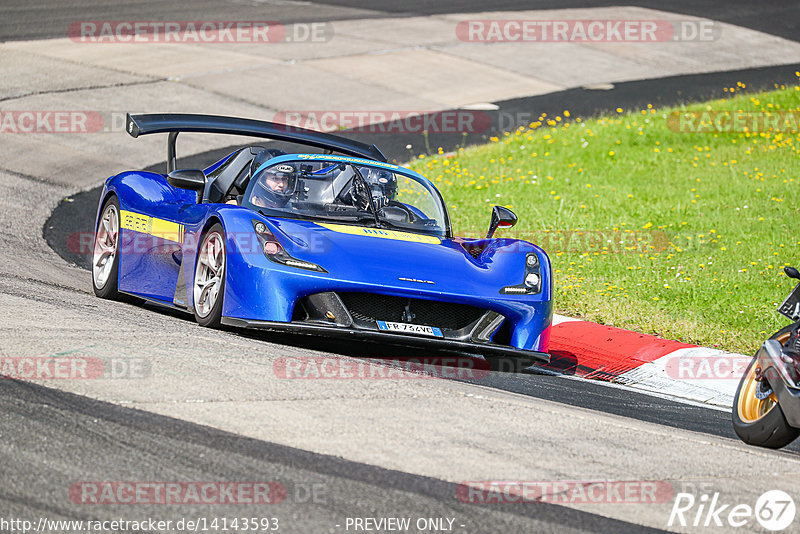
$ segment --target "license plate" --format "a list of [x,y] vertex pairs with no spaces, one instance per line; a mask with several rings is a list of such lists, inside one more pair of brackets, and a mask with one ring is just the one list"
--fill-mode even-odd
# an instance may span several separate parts
[[381,321],[377,321],[378,329],[404,333],[419,334],[438,337],[444,337],[440,328],[420,325],[401,323]]
[[797,285],[793,291],[779,307],[778,312],[794,321],[800,319],[800,284]]

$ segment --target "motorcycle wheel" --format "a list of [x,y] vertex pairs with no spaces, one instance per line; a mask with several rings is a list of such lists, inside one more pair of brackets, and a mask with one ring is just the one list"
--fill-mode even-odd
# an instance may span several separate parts
[[[733,403],[732,418],[734,429],[739,438],[747,444],[775,449],[781,448],[789,444],[800,435],[800,429],[789,426],[774,393],[765,399],[758,399],[754,394],[759,383],[755,380],[756,361],[754,357],[740,380]],[[793,323],[773,334],[770,339],[778,340],[781,344],[785,343],[795,326]]]

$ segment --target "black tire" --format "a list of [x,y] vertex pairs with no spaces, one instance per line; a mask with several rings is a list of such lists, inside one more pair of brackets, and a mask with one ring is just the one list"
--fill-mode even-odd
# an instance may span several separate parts
[[[216,223],[205,232],[198,248],[198,254],[196,259],[194,275],[192,279],[193,307],[193,313],[198,324],[205,327],[214,328],[219,328],[221,324],[225,287],[225,279],[227,271],[227,262],[226,239],[224,230],[221,224]],[[198,284],[198,273],[205,267],[201,265],[200,256],[204,252],[207,242],[216,235],[221,239],[222,246],[221,253],[221,276],[219,276],[218,287],[214,301],[209,310],[203,312],[202,305],[198,310],[198,301],[196,287]],[[209,265],[204,268],[211,268]]]
[[[796,439],[800,433],[800,429],[789,426],[779,404],[775,403],[766,413],[754,419],[747,418],[744,414],[743,402],[747,400],[742,397],[748,388],[748,384],[753,380],[753,368],[756,362],[754,357],[741,378],[734,400],[732,414],[732,420],[735,432],[741,440],[750,445],[774,449],[782,448]],[[795,326],[791,324],[776,332],[770,338],[784,343]]]
[[[119,253],[121,237],[120,210],[116,196],[112,195],[105,201],[96,224],[95,235],[93,242],[92,269],[92,279],[94,292],[97,297],[114,300],[122,300],[121,295],[118,291],[118,274],[120,257]],[[116,241],[114,245],[114,255],[109,269],[98,267],[103,258],[98,253],[99,241],[107,243],[107,229],[103,226],[103,221],[107,214],[115,219],[116,229]],[[113,210],[113,214],[106,213]],[[99,275],[102,270],[104,275]]]

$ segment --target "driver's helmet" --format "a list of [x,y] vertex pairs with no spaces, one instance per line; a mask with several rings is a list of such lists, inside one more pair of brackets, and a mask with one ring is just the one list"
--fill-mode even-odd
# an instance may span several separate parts
[[294,192],[297,180],[297,173],[294,165],[289,163],[280,163],[257,171],[253,178],[255,181],[251,200],[253,204],[264,207],[281,207],[287,204]]
[[389,171],[381,169],[370,168],[369,172],[367,176],[367,180],[374,195],[377,194],[386,198],[388,201],[395,200],[397,193],[397,180],[395,174]]

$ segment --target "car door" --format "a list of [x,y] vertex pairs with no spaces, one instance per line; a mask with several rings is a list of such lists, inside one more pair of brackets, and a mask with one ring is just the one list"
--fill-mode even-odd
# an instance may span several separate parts
[[183,258],[182,250],[185,233],[184,213],[190,208],[197,206],[196,192],[171,187],[162,175],[151,173],[132,174],[118,184],[117,191],[120,200],[121,246],[119,277],[119,290],[172,304]]

